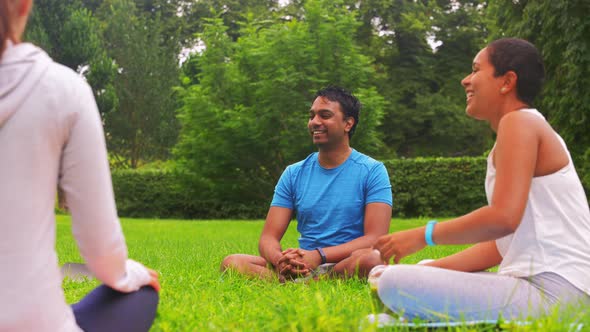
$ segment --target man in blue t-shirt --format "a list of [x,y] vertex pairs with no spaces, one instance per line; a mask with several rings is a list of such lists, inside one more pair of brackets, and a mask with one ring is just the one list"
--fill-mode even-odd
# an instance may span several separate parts
[[[372,267],[383,263],[378,252],[370,248],[377,238],[388,233],[391,219],[392,195],[389,177],[383,164],[351,148],[349,143],[359,121],[360,102],[348,92],[338,87],[328,87],[318,92],[309,112],[308,128],[318,152],[313,153],[303,160],[287,167],[279,179],[259,242],[260,256],[237,254],[227,256],[222,263],[222,271],[230,268],[248,275],[273,278],[278,273],[280,279],[312,275],[320,268],[329,267],[334,274],[366,276]],[[280,241],[288,227],[294,212],[298,222],[297,229],[300,233],[299,248],[281,249]]]

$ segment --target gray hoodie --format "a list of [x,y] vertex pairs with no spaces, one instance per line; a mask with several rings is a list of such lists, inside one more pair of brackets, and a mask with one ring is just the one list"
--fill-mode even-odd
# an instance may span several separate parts
[[29,44],[22,44],[22,46],[16,47],[10,47],[1,58],[0,75],[0,127],[13,115],[26,98],[42,76],[44,75],[52,61],[44,51]]
[[144,266],[127,258],[127,250],[116,211],[101,120],[90,88],[86,82],[73,71],[52,61],[44,51],[30,44],[9,45],[0,59],[0,263],[2,292],[0,298],[0,331],[79,331],[70,306],[66,303],[61,286],[61,275],[55,250],[56,226],[54,212],[56,189],[59,185],[65,193],[72,216],[72,230],[83,258],[96,277],[108,286],[124,292],[136,290],[150,282],[149,272]]

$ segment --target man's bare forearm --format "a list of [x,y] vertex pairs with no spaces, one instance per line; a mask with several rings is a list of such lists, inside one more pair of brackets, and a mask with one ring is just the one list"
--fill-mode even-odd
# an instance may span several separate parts
[[379,237],[376,235],[365,235],[360,237],[346,243],[340,245],[324,248],[323,249],[327,258],[327,262],[336,263],[348,257],[356,250],[366,248],[370,248],[377,239]]
[[279,241],[271,237],[261,237],[259,244],[259,252],[261,256],[266,259],[266,261],[276,267],[277,263],[282,256],[282,251],[281,246]]

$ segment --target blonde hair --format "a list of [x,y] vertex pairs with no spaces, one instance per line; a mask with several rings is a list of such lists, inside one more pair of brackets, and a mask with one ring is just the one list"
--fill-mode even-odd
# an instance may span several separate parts
[[0,0],[0,59],[5,50],[7,41],[11,36],[12,32],[12,27],[14,16],[14,11],[19,0]]

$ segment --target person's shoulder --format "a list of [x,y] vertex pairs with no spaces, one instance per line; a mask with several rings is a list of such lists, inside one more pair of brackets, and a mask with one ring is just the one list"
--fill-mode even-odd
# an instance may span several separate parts
[[500,119],[499,126],[518,125],[540,123],[544,123],[547,121],[544,117],[540,112],[535,109],[525,109],[517,111],[513,111],[506,114]]
[[314,152],[309,155],[304,159],[289,165],[286,167],[285,172],[286,173],[294,174],[299,172],[302,170],[312,166],[316,163],[318,159],[317,152]]
[[500,120],[498,124],[498,135],[501,136],[506,135],[515,136],[521,136],[534,135],[544,129],[548,124],[544,117],[536,109],[525,109],[527,110],[514,111],[504,115]]
[[350,157],[350,158],[354,163],[359,165],[363,165],[370,169],[377,167],[383,164],[382,162],[375,159],[369,156],[354,149],[353,150]]
[[72,96],[71,93],[87,93],[91,89],[89,85],[83,77],[72,69],[64,65],[52,61],[49,65],[48,69],[44,78],[46,84],[52,84],[55,88],[59,88],[65,93]]
[[315,152],[310,154],[304,159],[294,163],[288,166],[287,168],[296,169],[304,168],[317,162],[318,158],[318,154],[319,153]]
[[70,68],[58,63],[52,62],[44,76],[42,84],[42,93],[53,95],[47,99],[50,101],[45,105],[50,105],[57,106],[59,113],[66,119],[74,119],[69,116],[78,116],[82,114],[88,115],[96,112],[96,104],[92,89],[83,77]]

